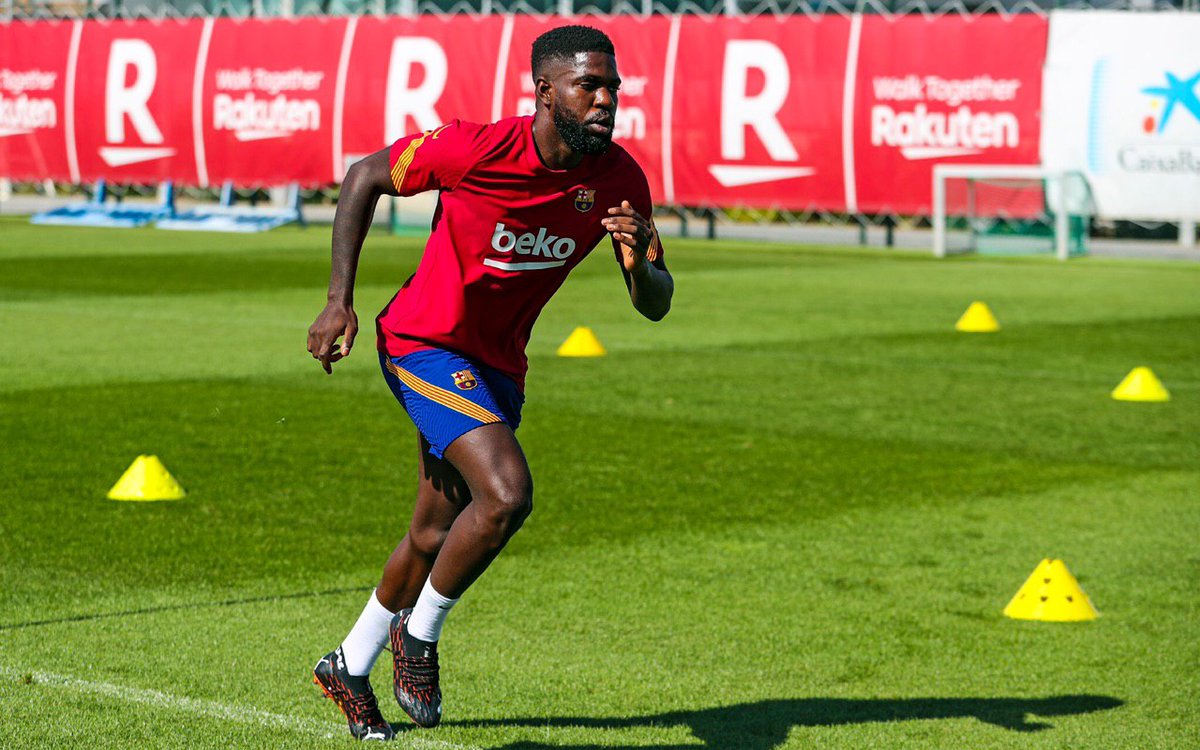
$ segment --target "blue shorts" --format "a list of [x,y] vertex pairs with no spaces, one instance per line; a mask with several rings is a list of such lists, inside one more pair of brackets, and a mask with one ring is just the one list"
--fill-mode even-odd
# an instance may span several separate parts
[[515,381],[498,371],[455,353],[440,349],[428,349],[397,357],[379,353],[384,376],[393,393],[431,447],[432,454],[440,459],[453,440],[482,425],[503,422],[514,431],[519,427],[524,396]]

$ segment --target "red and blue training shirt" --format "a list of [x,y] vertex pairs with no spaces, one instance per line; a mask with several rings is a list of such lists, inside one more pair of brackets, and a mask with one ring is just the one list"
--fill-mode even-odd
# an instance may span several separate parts
[[[579,166],[564,170],[551,169],[542,162],[534,143],[532,116],[508,118],[486,126],[456,120],[438,129],[400,139],[390,147],[391,178],[402,197],[436,189],[440,191],[430,236],[418,267],[376,319],[379,350],[393,358],[433,347],[459,352],[511,377],[523,388],[527,364],[525,349],[537,316],[571,271],[608,234],[600,221],[625,199],[644,217],[651,217],[652,207],[648,182],[638,163],[615,142],[606,153],[585,155]],[[656,236],[647,259],[656,260],[662,252]]]

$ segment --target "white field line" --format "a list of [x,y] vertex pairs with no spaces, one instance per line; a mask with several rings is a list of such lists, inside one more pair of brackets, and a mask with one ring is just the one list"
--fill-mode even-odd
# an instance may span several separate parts
[[[31,675],[36,684],[82,694],[91,695],[229,722],[255,726],[273,730],[282,730],[328,738],[341,738],[347,734],[343,724],[272,713],[259,709],[176,695],[152,689],[136,688],[109,683],[85,680],[69,676],[39,671],[23,671],[0,665],[0,676],[7,680],[17,680],[23,675]],[[410,747],[452,750],[471,750],[471,746],[417,736],[400,735],[401,742]],[[337,710],[330,704],[329,710]]]

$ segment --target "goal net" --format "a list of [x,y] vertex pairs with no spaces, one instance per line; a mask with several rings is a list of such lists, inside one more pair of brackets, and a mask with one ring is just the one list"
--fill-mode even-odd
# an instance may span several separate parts
[[1088,219],[1092,213],[1091,194],[1085,177],[1079,172],[1050,171],[1038,166],[1008,165],[940,165],[933,167],[933,253],[938,257],[956,253],[1013,254],[1054,253],[1060,260],[1086,253]]

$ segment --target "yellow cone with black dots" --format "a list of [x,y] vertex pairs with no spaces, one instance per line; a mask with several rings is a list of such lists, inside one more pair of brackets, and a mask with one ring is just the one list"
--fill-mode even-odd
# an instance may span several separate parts
[[606,350],[590,327],[577,327],[556,351],[559,357],[598,357],[606,355]]
[[1170,394],[1161,382],[1149,367],[1141,366],[1133,369],[1112,392],[1112,398],[1116,400],[1142,402],[1164,402],[1170,400]]
[[1000,327],[996,318],[986,303],[979,301],[974,301],[958,320],[955,327],[957,331],[977,333],[998,331]]
[[139,455],[108,493],[108,499],[122,501],[148,501],[175,500],[184,498],[187,494],[180,485],[155,455]]
[[1061,622],[1094,620],[1100,615],[1061,559],[1044,559],[1022,586],[1003,611],[1004,616],[1016,619]]

